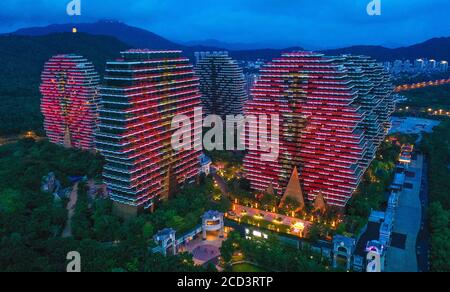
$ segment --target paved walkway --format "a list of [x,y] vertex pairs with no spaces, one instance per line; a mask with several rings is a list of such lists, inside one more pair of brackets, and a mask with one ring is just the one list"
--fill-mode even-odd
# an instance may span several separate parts
[[201,238],[195,240],[191,242],[184,246],[187,252],[191,253],[193,255],[194,263],[197,265],[203,265],[219,257],[220,255],[220,249],[222,245],[226,238],[221,239],[216,236],[207,236],[208,240],[205,241]]
[[16,143],[21,140],[27,138],[31,138],[35,140],[37,142],[41,141],[45,139],[44,137],[40,137],[34,134],[35,135],[30,136],[24,135],[19,135],[4,137],[0,137],[0,146]]
[[72,236],[72,232],[71,221],[74,214],[78,198],[78,189],[79,183],[75,184],[73,188],[70,196],[70,200],[66,208],[68,212],[68,217],[65,228],[62,235],[63,238],[68,238]]
[[406,246],[405,250],[391,247],[387,250],[386,269],[387,272],[419,272],[417,257],[417,238],[421,228],[422,218],[422,206],[420,198],[421,187],[422,185],[423,165],[424,159],[423,155],[417,155],[417,160],[413,161],[408,171],[415,173],[415,177],[411,178],[407,177],[406,182],[413,185],[413,189],[404,189],[400,195],[399,206],[396,213],[394,228],[395,233],[407,235]]

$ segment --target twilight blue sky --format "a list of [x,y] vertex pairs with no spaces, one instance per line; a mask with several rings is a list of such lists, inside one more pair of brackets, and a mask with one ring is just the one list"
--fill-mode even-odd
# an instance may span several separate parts
[[254,43],[272,47],[303,46],[314,48],[335,47],[360,44],[374,44],[392,46],[413,44],[433,37],[450,36],[450,7],[449,0],[382,0],[382,15],[373,17],[367,15],[366,6],[372,0],[82,0],[82,16],[69,17],[66,13],[66,5],[71,0],[0,0],[0,32],[9,32],[22,27],[47,25],[53,23],[80,22],[90,22],[100,19],[114,19],[147,29],[175,41],[187,41],[213,39],[233,43]]

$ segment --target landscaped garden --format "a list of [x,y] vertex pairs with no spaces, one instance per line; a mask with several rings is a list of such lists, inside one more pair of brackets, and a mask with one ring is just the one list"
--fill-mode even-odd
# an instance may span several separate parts
[[[376,158],[369,168],[361,185],[345,210],[340,210],[331,206],[327,206],[326,210],[316,210],[314,203],[307,203],[305,207],[300,210],[298,202],[289,199],[280,207],[280,197],[270,193],[259,194],[252,191],[250,187],[250,182],[244,178],[234,178],[227,182],[230,197],[234,202],[243,206],[296,218],[302,221],[313,223],[308,232],[307,239],[314,242],[320,239],[330,238],[336,234],[357,235],[367,223],[371,211],[375,209],[383,209],[387,201],[387,191],[393,179],[396,164],[400,151],[400,145],[404,143],[412,143],[418,138],[414,136],[398,135],[397,141],[392,142],[388,139],[384,142],[379,150]],[[255,226],[275,232],[290,234],[292,226],[288,226],[264,220],[245,214],[240,215],[239,222]]]
[[257,272],[267,271],[278,272],[324,272],[333,270],[330,266],[328,259],[323,259],[306,247],[302,250],[292,247],[280,242],[277,238],[271,236],[267,239],[255,239],[249,240],[241,237],[239,233],[232,232],[222,246],[221,251],[222,257],[225,267],[225,271],[247,270]]

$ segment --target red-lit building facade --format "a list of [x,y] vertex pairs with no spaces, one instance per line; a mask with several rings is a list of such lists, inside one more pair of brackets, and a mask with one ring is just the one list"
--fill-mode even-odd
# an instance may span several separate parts
[[94,135],[97,128],[98,108],[98,96],[99,76],[95,71],[93,64],[81,56],[73,55],[58,55],[53,57],[46,63],[41,77],[42,81],[40,89],[42,95],[41,104],[41,110],[44,117],[44,127],[48,138],[53,143],[85,150],[95,150]]
[[[116,61],[107,63],[105,84],[101,89],[100,129],[97,138],[97,147],[107,161],[104,171],[104,179],[109,189],[111,197],[118,205],[130,212],[140,209],[150,209],[160,200],[166,199],[184,184],[195,181],[200,169],[199,161],[200,151],[191,150],[175,151],[171,144],[171,137],[175,130],[170,127],[174,115],[184,115],[194,119],[194,108],[201,106],[198,78],[194,76],[193,67],[187,58],[182,57],[181,51],[130,50],[122,53],[122,58]],[[195,139],[192,132],[192,143],[201,143]]]
[[[244,169],[253,189],[262,192],[272,189],[281,197],[284,193],[296,166],[299,170],[301,183],[305,194],[311,202],[321,193],[329,205],[344,207],[355,191],[362,180],[363,174],[374,157],[373,152],[375,140],[386,134],[388,110],[385,117],[373,120],[374,138],[369,138],[366,129],[372,117],[376,117],[384,106],[391,107],[387,102],[390,93],[386,90],[386,100],[373,103],[381,106],[369,112],[370,104],[362,104],[368,97],[361,98],[359,84],[342,59],[329,57],[320,54],[301,52],[295,53],[286,53],[266,65],[260,72],[260,78],[252,90],[252,100],[247,102],[245,109],[246,115],[279,115],[280,137],[280,154],[276,161],[262,161],[261,157],[262,151],[249,150],[244,161]],[[375,93],[379,85],[386,81],[381,78],[377,84],[371,84],[365,94]],[[256,136],[247,136],[247,143]],[[377,75],[367,68],[367,74]],[[371,117],[366,117],[367,112],[371,113]],[[357,76],[359,72],[352,72]]]

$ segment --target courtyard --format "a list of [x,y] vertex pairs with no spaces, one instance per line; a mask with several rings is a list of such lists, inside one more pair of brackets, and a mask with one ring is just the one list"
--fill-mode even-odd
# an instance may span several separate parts
[[192,254],[196,265],[204,265],[208,263],[211,263],[217,266],[219,261],[220,253],[220,249],[223,243],[227,238],[226,234],[222,239],[217,232],[212,232],[207,235],[206,241],[200,237],[188,243],[184,247],[185,251]]

